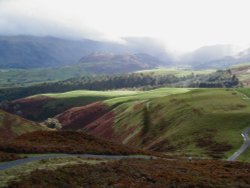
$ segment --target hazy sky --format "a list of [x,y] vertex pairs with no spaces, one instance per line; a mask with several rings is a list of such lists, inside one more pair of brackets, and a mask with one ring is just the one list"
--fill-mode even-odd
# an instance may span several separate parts
[[140,37],[153,37],[159,39],[169,48],[181,51],[189,51],[204,45],[223,44],[249,45],[250,41],[250,26],[249,22],[250,16],[250,0],[0,0],[0,34],[22,34],[45,35],[76,37],[82,37],[100,40],[120,40],[121,37],[131,36]]

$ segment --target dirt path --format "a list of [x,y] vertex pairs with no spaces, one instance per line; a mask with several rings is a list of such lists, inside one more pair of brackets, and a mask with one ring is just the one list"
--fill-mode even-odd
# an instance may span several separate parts
[[45,159],[59,158],[72,157],[91,158],[95,158],[108,159],[117,160],[125,158],[135,158],[148,159],[152,158],[150,156],[136,155],[127,155],[129,156],[123,155],[102,155],[84,154],[46,154],[45,155],[35,156],[30,157],[7,162],[1,163],[0,164],[0,170],[6,170],[10,168],[25,164],[30,162],[39,161]]
[[241,145],[240,149],[235,152],[232,156],[228,158],[228,161],[235,161],[246,149],[250,147],[250,139],[248,135],[248,134],[250,131],[250,127],[246,128],[242,133],[243,134],[241,134],[244,140],[244,142],[242,146]]

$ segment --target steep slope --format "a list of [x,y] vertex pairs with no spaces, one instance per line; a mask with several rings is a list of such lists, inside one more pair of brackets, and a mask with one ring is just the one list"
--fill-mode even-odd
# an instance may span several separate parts
[[16,137],[22,134],[39,130],[45,130],[47,129],[38,124],[28,120],[22,118],[16,115],[11,114],[2,110],[0,110],[0,141],[5,141]]
[[[128,97],[115,98],[102,102],[112,110],[101,116],[97,114],[96,119],[90,123],[86,121],[88,117],[85,110],[81,112],[83,114],[77,123],[77,130],[82,130],[90,133],[96,135],[129,145],[151,150],[179,154],[206,156],[216,158],[226,158],[235,152],[242,144],[241,132],[245,127],[249,126],[250,105],[242,93],[228,89],[195,89],[188,92],[166,96],[156,96],[152,93],[150,97],[146,95],[132,98]],[[61,121],[65,129],[67,126],[74,128],[70,122]],[[64,116],[68,113],[72,113],[70,109]]]
[[62,113],[55,117],[57,118],[62,125],[62,129],[71,130],[77,130],[82,128],[82,125],[86,125],[94,121],[100,117],[108,112],[108,108],[104,104],[100,102],[95,102],[97,103],[92,103],[88,105],[79,107],[72,108]]
[[89,104],[93,102],[100,101],[117,97],[133,95],[141,92],[138,91],[120,90],[108,91],[95,91],[81,90],[72,91],[63,93],[57,93],[45,94],[37,95],[12,101],[10,102],[2,103],[2,107],[12,113],[21,115],[23,117],[32,120],[39,121],[47,119],[48,117],[52,117],[69,109],[73,107],[77,107]]

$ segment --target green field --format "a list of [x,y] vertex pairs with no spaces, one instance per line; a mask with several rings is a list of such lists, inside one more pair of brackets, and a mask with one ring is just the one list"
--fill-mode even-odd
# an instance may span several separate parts
[[[138,94],[143,92],[138,91],[126,90],[117,90],[103,91],[99,91],[81,90],[75,90],[77,91],[73,91],[62,93],[54,93],[42,94],[43,97],[44,96],[50,97],[58,99],[62,98],[66,100],[69,98],[84,97],[98,97],[102,98],[105,97],[109,98],[132,95]],[[36,95],[34,96],[30,96],[32,97],[41,96],[41,95]]]
[[75,77],[79,77],[89,75],[83,67],[79,66],[65,66],[67,67],[53,68],[49,68],[29,69],[31,70],[23,69],[8,69],[0,70],[0,88],[3,87],[25,86],[27,86],[40,83],[64,80]]

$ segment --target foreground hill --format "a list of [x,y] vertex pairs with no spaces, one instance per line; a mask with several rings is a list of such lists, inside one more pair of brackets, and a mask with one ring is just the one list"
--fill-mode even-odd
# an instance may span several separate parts
[[159,160],[126,159],[123,160],[111,162],[92,164],[82,164],[68,165],[52,170],[43,169],[34,171],[27,175],[22,175],[19,180],[9,184],[9,187],[44,187],[48,186],[55,187],[139,187],[155,187],[159,188],[168,187],[235,187],[241,187],[245,188],[249,187],[250,181],[250,165],[243,163],[233,163],[218,161],[206,160],[189,162],[185,160]]
[[6,140],[14,138],[22,134],[29,132],[41,130],[45,130],[47,129],[38,124],[34,122],[24,119],[19,116],[11,114],[2,110],[0,110],[0,141],[2,140]]
[[13,153],[8,153],[0,151],[0,162],[10,161],[15,160],[23,158]]
[[20,153],[72,153],[103,154],[114,154],[119,155],[138,154],[142,154],[147,153],[141,150],[132,148],[111,142],[94,136],[92,136],[82,132],[60,131],[38,131],[30,133],[22,134],[22,135],[10,141],[0,143],[0,150],[9,152]]
[[[241,135],[241,131],[245,128],[249,126],[250,105],[242,93],[234,90],[226,89],[193,89],[188,92],[184,90],[178,94],[166,95],[167,90],[156,90],[150,94],[144,93],[133,96],[120,97],[104,101],[101,103],[95,103],[83,107],[73,108],[55,117],[62,123],[63,129],[70,130],[84,130],[91,134],[110,139],[117,142],[146,149],[163,152],[181,154],[206,156],[216,158],[226,158],[233,154],[241,145],[243,141]],[[157,92],[162,92],[162,95],[156,95]]]

